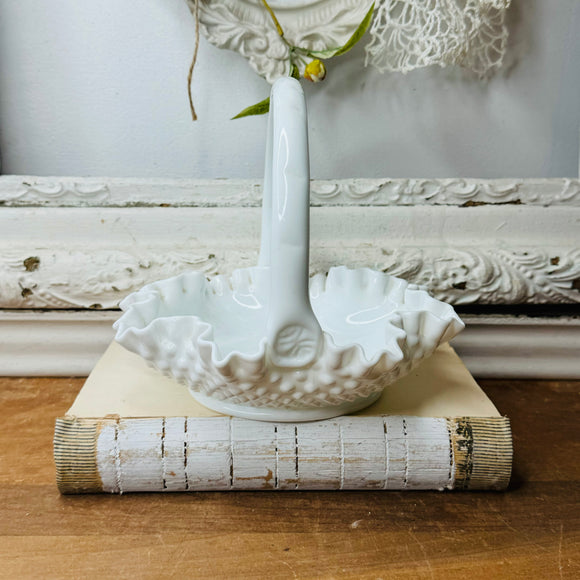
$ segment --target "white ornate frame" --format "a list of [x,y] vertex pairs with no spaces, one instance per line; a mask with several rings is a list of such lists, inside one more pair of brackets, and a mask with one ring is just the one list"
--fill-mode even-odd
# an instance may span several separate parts
[[[377,268],[426,286],[436,297],[454,304],[580,304],[580,181],[571,179],[476,180],[472,179],[356,179],[311,182],[312,224],[312,274],[339,263]],[[50,178],[7,176],[0,178],[0,202],[3,214],[3,250],[0,265],[0,309],[116,309],[120,297],[151,281],[174,274],[187,267],[196,267],[210,274],[231,272],[236,267],[257,262],[261,182],[245,180],[193,180]]]
[[[248,180],[195,180],[61,178],[0,176],[0,369],[3,374],[86,374],[111,338],[119,300],[146,283],[193,267],[214,275],[256,263],[259,244],[261,182]],[[435,296],[456,305],[529,306],[560,304],[571,310],[580,303],[580,181],[575,179],[353,179],[312,181],[312,229],[311,272],[321,272],[336,264],[377,268],[427,286]],[[580,319],[571,315],[557,317],[467,316],[468,328],[454,343],[473,371],[481,376],[521,376],[568,377],[579,376]]]

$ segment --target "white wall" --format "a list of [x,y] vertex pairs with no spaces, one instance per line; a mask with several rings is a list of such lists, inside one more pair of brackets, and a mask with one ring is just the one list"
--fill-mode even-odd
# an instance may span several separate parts
[[[259,177],[263,170],[265,118],[228,120],[241,109],[266,97],[269,85],[254,74],[240,55],[216,49],[202,41],[194,83],[194,94],[200,121],[190,122],[185,81],[194,43],[194,25],[184,0],[47,0],[0,0],[0,149],[3,159],[2,173],[50,175],[237,177]],[[333,64],[323,85],[307,87],[310,115],[312,175],[319,178],[366,176],[411,176],[544,177],[577,175],[580,118],[580,1],[513,0],[509,18],[511,31],[509,61],[504,71],[486,84],[455,70],[428,69],[401,76],[362,69],[363,51],[360,47]]]

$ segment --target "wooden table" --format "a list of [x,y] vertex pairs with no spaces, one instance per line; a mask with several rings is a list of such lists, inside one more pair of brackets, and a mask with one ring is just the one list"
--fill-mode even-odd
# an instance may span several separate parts
[[84,380],[67,378],[0,378],[0,403],[4,416],[0,437],[0,578],[157,578],[171,576],[205,578],[456,578],[580,578],[580,482],[578,393],[580,382],[482,381],[483,386],[501,411],[512,418],[516,462],[511,487],[507,493],[417,492],[205,492],[182,494],[60,496],[55,486],[52,447],[53,420],[69,407]]

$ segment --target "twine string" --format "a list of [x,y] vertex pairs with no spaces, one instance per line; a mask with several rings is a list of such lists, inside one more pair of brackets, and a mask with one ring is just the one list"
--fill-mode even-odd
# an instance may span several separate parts
[[192,61],[190,65],[187,82],[188,84],[188,95],[191,114],[193,122],[194,121],[198,120],[193,101],[192,92],[192,84],[193,74],[197,58],[199,45],[199,0],[195,0],[193,13],[195,21],[195,46]]

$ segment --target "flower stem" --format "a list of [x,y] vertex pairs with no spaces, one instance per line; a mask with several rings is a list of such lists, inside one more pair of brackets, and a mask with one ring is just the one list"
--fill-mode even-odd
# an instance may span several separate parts
[[266,0],[262,0],[263,3],[266,9],[269,13],[280,37],[284,38],[284,32],[278,20],[273,11]]

